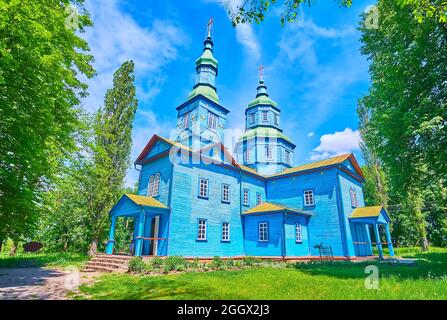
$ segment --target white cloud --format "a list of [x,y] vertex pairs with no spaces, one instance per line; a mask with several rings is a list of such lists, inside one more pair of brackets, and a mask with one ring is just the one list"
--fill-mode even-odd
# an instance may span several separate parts
[[120,0],[87,0],[86,6],[91,15],[94,22],[94,27],[89,29],[85,35],[95,59],[94,66],[98,75],[93,79],[88,81],[90,96],[83,101],[85,108],[90,111],[98,109],[103,103],[103,98],[107,88],[111,87],[114,73],[125,60],[133,60],[136,66],[135,70],[136,74],[137,92],[140,101],[148,101],[157,95],[165,78],[163,68],[171,61],[177,58],[178,49],[189,41],[183,30],[170,21],[156,20],[148,27],[141,26],[129,15],[119,9]]
[[307,138],[308,136],[309,138],[314,136],[316,134],[314,132],[310,132],[307,134]]
[[[259,62],[261,55],[261,46],[252,26],[253,25],[247,24],[239,24],[236,28],[236,38],[239,43],[244,47],[245,51],[249,56],[251,61],[255,63]],[[234,12],[241,6],[243,5],[244,0],[203,0],[206,2],[218,3],[220,5],[226,10],[230,10]]]
[[360,149],[359,145],[361,140],[360,134],[358,130],[354,131],[347,127],[344,131],[340,132],[336,132],[332,134],[327,134],[323,135],[320,139],[320,145],[314,149],[310,154],[310,159],[314,161],[319,160],[325,159],[342,154],[351,153]]

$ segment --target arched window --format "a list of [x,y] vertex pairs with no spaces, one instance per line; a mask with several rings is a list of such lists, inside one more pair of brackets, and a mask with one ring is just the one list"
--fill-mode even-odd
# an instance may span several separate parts
[[358,201],[356,191],[354,188],[350,188],[350,192],[351,204],[352,207],[358,207]]
[[148,187],[147,194],[147,196],[152,196],[154,188],[154,176],[152,176],[154,175],[150,176]]
[[152,196],[158,196],[159,194],[159,190],[161,177],[160,173],[157,173],[155,176],[154,180],[153,191]]

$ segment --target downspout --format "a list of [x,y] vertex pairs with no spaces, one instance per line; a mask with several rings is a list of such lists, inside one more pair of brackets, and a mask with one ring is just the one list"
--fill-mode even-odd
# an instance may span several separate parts
[[337,182],[336,186],[337,192],[337,199],[339,212],[340,226],[342,234],[342,241],[344,252],[346,257],[350,257],[349,256],[347,241],[347,235],[345,225],[343,204],[341,191],[340,174],[340,168],[338,168],[337,171]]
[[140,186],[141,182],[142,168],[141,164],[140,167],[140,169],[137,168],[137,164],[135,162],[134,165],[134,169],[138,171],[139,173],[138,184],[138,188],[137,193],[139,193]]

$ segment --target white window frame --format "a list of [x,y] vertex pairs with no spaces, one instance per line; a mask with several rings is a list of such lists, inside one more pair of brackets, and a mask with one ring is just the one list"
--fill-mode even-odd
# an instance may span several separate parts
[[262,111],[262,121],[264,122],[268,122],[268,111]]
[[222,202],[226,203],[230,203],[230,193],[231,189],[229,184],[222,184]]
[[183,115],[183,129],[185,129],[189,128],[190,124],[190,118],[191,112],[188,112]]
[[273,160],[273,150],[271,146],[270,145],[266,145],[265,148],[265,154],[266,160],[270,161]]
[[154,183],[154,177],[155,179],[154,175],[151,175],[149,179],[147,192],[147,196],[151,197],[153,193]]
[[222,236],[221,240],[226,242],[230,241],[230,223],[228,222],[223,222],[222,225]]
[[160,187],[161,176],[160,173],[157,173],[154,177],[152,192],[151,196],[154,197],[159,195]]
[[296,223],[295,226],[295,242],[297,243],[301,243],[303,242],[302,233],[302,225],[298,223]]
[[210,130],[215,131],[217,130],[218,120],[218,116],[215,114],[209,111],[208,112],[208,119],[207,128]]
[[304,206],[309,207],[309,206],[313,206],[315,205],[315,201],[314,192],[313,190],[304,190],[303,194],[304,198]]
[[247,148],[244,152],[244,161],[245,163],[249,163],[250,161],[250,150],[248,149]]
[[258,241],[261,242],[268,242],[269,240],[269,226],[268,222],[259,222],[258,225]]
[[209,180],[204,178],[199,178],[199,197],[202,198],[208,199],[209,195]]
[[257,206],[262,205],[263,201],[262,198],[262,194],[260,193],[256,193],[256,202]]
[[243,205],[245,206],[249,206],[249,193],[250,193],[249,189],[245,188],[243,190]]
[[353,208],[357,208],[358,207],[358,203],[357,192],[355,188],[351,187],[350,189],[350,193],[351,205]]
[[252,113],[250,114],[249,115],[249,124],[254,124],[255,122],[255,115],[256,114]]
[[291,160],[291,152],[289,150],[285,150],[285,160],[287,164],[290,164]]
[[207,220],[205,219],[199,219],[198,222],[197,236],[197,240],[198,240],[202,241],[207,240]]

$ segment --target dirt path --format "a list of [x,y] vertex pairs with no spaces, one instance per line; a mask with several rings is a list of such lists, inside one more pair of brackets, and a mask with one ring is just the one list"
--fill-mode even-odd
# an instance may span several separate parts
[[70,272],[58,269],[34,268],[26,268],[0,269],[0,300],[63,300],[67,299],[67,291],[76,290],[76,287],[81,284],[93,282],[100,273],[94,273]]

